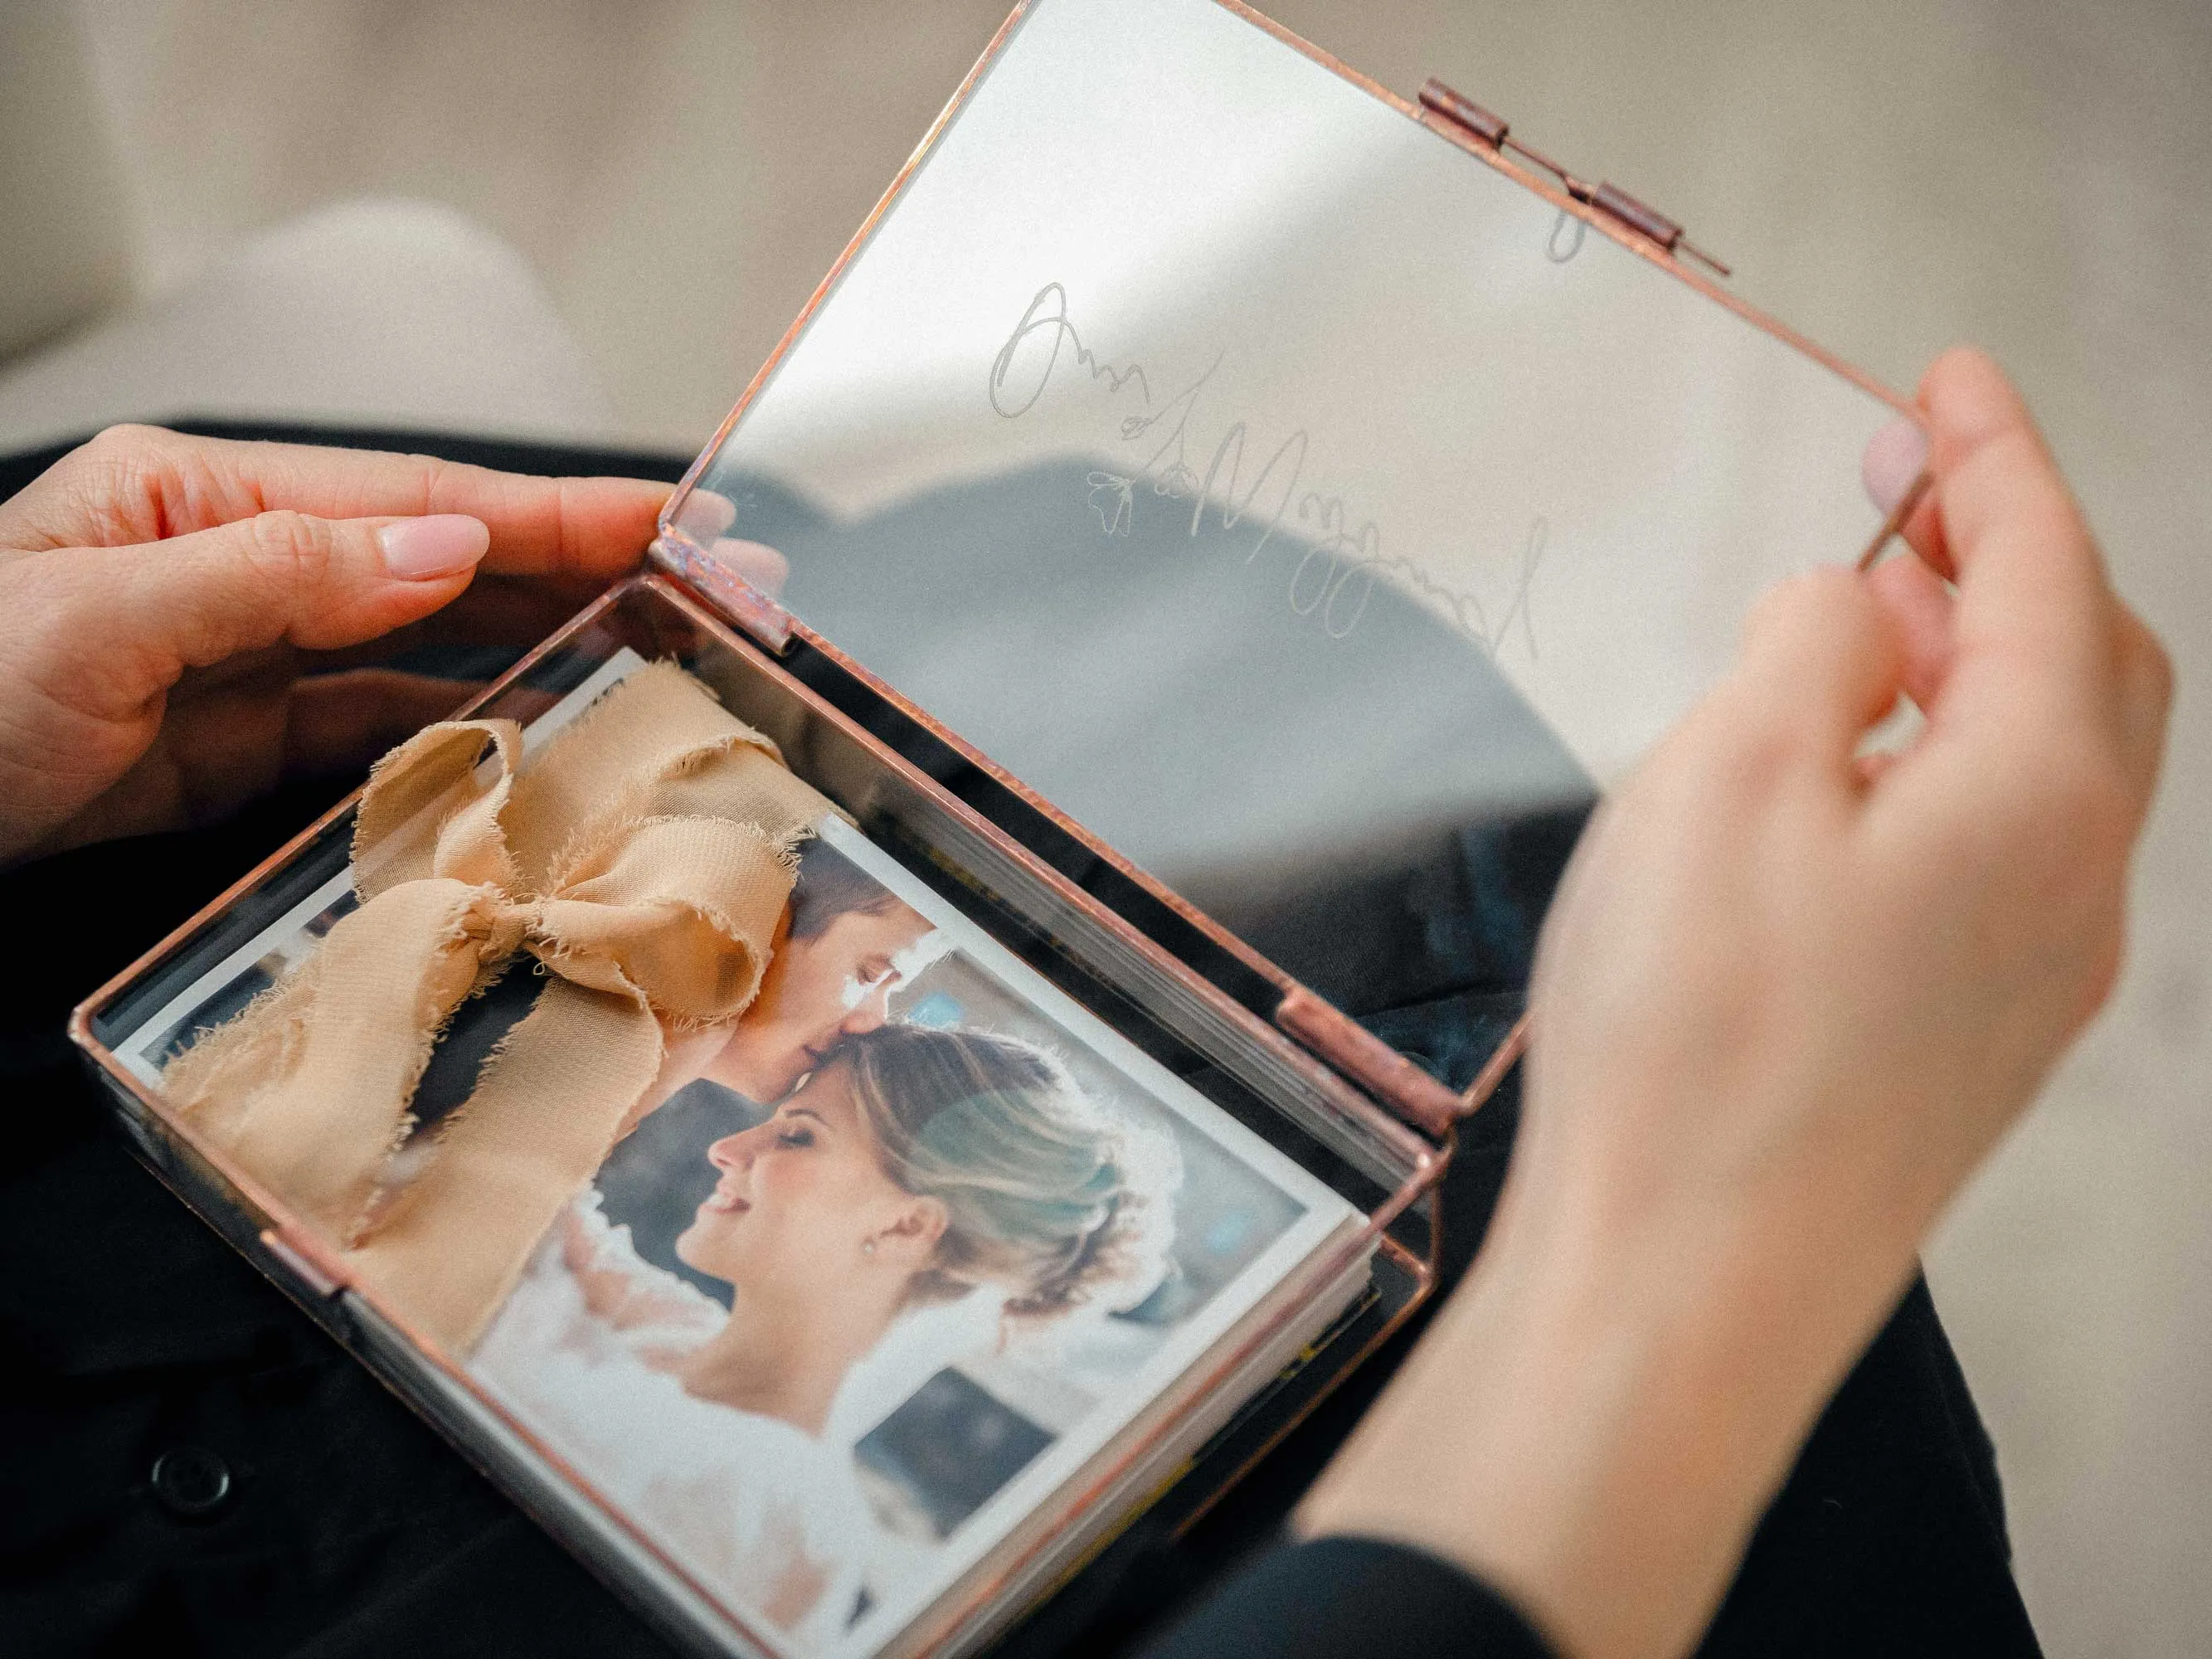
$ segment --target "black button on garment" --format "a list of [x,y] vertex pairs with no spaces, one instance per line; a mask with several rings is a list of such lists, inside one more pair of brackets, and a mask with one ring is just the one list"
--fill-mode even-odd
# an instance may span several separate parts
[[151,1472],[151,1487],[157,1500],[172,1513],[184,1518],[199,1518],[210,1515],[225,1504],[232,1491],[233,1479],[228,1465],[216,1454],[201,1447],[184,1446],[167,1450],[156,1460]]

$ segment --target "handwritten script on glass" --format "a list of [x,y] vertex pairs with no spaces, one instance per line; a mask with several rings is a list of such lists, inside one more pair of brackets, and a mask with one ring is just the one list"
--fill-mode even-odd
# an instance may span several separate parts
[[1071,318],[1067,291],[1055,280],[1039,289],[992,361],[988,387],[991,406],[1003,419],[1018,420],[1034,409],[1063,363],[1089,376],[1122,411],[1115,429],[1116,446],[1129,456],[1129,470],[1096,469],[1085,480],[1088,505],[1107,538],[1129,534],[1142,494],[1188,506],[1186,535],[1195,541],[1212,517],[1224,538],[1242,532],[1251,538],[1243,562],[1251,566],[1285,529],[1305,546],[1288,576],[1286,599],[1294,614],[1315,617],[1325,635],[1341,640],[1359,626],[1378,580],[1389,578],[1425,599],[1494,659],[1510,640],[1518,639],[1533,661],[1538,653],[1531,595],[1550,533],[1546,519],[1532,519],[1507,600],[1494,616],[1474,591],[1438,582],[1412,559],[1384,549],[1382,529],[1371,517],[1355,520],[1343,497],[1308,483],[1312,445],[1304,428],[1292,430],[1256,462],[1267,441],[1243,418],[1230,419],[1207,448],[1218,419],[1204,414],[1206,388],[1221,365],[1220,356],[1171,395],[1160,396],[1143,364],[1106,362],[1087,346]]

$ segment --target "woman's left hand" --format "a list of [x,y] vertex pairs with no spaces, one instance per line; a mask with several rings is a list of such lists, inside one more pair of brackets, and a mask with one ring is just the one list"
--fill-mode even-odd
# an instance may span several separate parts
[[466,685],[358,665],[368,641],[386,652],[420,635],[527,645],[641,556],[669,487],[635,479],[525,477],[416,456],[187,437],[150,427],[113,427],[70,454],[0,508],[0,860],[218,817],[290,772],[360,764],[465,700]]

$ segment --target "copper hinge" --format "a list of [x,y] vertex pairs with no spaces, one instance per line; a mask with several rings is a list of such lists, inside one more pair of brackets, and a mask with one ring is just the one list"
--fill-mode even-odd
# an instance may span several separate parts
[[651,560],[697,592],[713,609],[779,657],[789,647],[796,619],[777,601],[745,581],[727,564],[696,547],[678,534],[664,532],[650,545]]
[[1421,106],[1496,151],[1509,151],[1558,177],[1570,198],[1611,217],[1673,256],[1686,255],[1724,277],[1732,275],[1732,269],[1688,240],[1679,223],[1608,181],[1591,185],[1541,152],[1511,136],[1509,122],[1436,78],[1428,80],[1419,93]]

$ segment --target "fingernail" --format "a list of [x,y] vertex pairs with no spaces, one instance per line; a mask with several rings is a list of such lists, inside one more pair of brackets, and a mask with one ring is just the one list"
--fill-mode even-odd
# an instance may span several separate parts
[[1862,456],[1862,477],[1864,489],[1877,508],[1886,515],[1895,507],[1926,466],[1929,452],[1928,436],[1916,422],[1900,416],[1879,430],[1869,441]]
[[386,573],[400,580],[427,580],[453,574],[474,567],[489,550],[489,528],[476,518],[458,514],[436,514],[392,522],[376,532]]
[[684,500],[675,516],[676,524],[692,533],[696,539],[709,542],[729,528],[737,516],[737,504],[726,495],[696,486]]
[[777,550],[757,542],[739,538],[719,538],[711,545],[714,558],[732,567],[751,587],[772,599],[780,598],[789,574],[789,560]]

